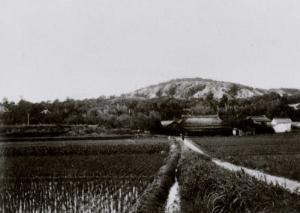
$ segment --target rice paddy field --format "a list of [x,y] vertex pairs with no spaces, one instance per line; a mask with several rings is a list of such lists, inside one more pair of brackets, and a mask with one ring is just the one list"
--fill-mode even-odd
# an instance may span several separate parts
[[153,180],[159,169],[168,155],[169,147],[169,143],[167,139],[161,138],[147,139],[94,140],[66,141],[0,142],[0,212],[129,212],[137,200]]
[[239,165],[254,169],[258,169],[267,173],[300,181],[300,134],[283,134],[279,135],[267,135],[243,137],[210,137],[192,138],[192,140],[200,146],[202,150],[203,150],[211,156]]
[[[248,175],[244,171],[232,172],[213,164],[212,157],[250,168],[261,170],[267,173],[285,177],[299,181],[300,163],[300,135],[294,134],[284,134],[282,135],[268,135],[245,137],[194,137],[190,139],[211,157],[206,156],[198,153],[179,139],[169,139],[162,137],[102,140],[68,140],[0,142],[0,212],[300,212],[300,203],[299,194],[293,193],[278,185],[266,183]],[[177,186],[177,192],[174,198],[178,203],[174,202],[176,211],[167,211],[166,207],[172,195],[171,190],[172,186]]]

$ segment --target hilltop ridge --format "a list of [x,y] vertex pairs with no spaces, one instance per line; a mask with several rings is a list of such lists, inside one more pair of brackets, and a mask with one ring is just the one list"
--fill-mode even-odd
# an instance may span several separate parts
[[289,96],[292,95],[300,94],[300,89],[289,89],[285,88],[273,89],[264,89],[256,88],[236,83],[199,78],[183,78],[181,79],[175,79],[168,81],[160,83],[139,89],[126,95],[126,96],[131,97],[136,97],[149,99],[162,97],[167,96],[171,96],[175,98],[181,99],[200,98],[204,98],[211,94],[216,99],[220,99],[223,95],[227,95],[230,98],[247,99],[256,96],[261,96],[273,92],[278,94],[282,96],[285,95]]

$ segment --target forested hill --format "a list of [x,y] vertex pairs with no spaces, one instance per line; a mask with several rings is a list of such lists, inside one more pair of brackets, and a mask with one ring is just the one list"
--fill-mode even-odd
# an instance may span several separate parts
[[278,117],[289,117],[295,121],[300,121],[300,109],[294,105],[300,103],[300,97],[299,90],[285,89],[265,90],[255,89],[237,84],[198,79],[180,79],[148,87],[120,97],[103,97],[92,99],[78,100],[68,99],[64,101],[59,101],[34,103],[24,100],[22,100],[17,103],[7,100],[0,101],[0,125],[6,125],[27,124],[28,120],[32,124],[96,124],[101,127],[106,128],[125,128],[145,130],[151,130],[159,128],[160,120],[166,120],[179,118],[184,114],[214,114],[219,113],[222,119],[230,123],[240,120],[250,115],[257,115],[266,114],[269,118]]
[[198,78],[186,78],[182,79],[176,79],[139,89],[126,96],[133,97],[152,98],[167,97],[171,96],[175,98],[183,99],[198,98],[204,98],[208,96],[212,96],[216,99],[221,99],[225,95],[231,98],[243,99],[250,98],[256,96],[260,96],[274,92],[282,96],[285,95],[289,96],[294,95],[300,94],[300,90],[296,89],[270,89],[268,90],[255,88],[239,84],[228,82],[218,81],[206,79]]

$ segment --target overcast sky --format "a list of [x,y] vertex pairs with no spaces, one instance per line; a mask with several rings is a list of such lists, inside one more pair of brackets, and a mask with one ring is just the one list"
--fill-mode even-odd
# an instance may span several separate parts
[[22,0],[0,0],[0,100],[4,97],[17,101],[21,98],[33,101],[73,98],[85,98],[124,93],[159,82],[182,77],[197,77],[236,82],[256,87],[266,88],[277,87],[293,87],[300,88],[300,0],[155,0]]

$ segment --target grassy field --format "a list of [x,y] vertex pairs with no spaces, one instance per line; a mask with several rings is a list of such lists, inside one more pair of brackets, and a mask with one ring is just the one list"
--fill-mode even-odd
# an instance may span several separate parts
[[168,139],[156,138],[154,139],[140,139],[84,141],[16,142],[4,142],[0,143],[0,212],[93,212],[126,212],[133,206],[144,191],[152,182],[159,169],[168,155],[169,147]]
[[260,136],[238,137],[210,137],[192,138],[192,140],[198,144],[204,151],[214,157],[240,165],[255,169],[258,169],[271,174],[281,176],[300,181],[300,134],[283,134],[281,135],[266,135]]

